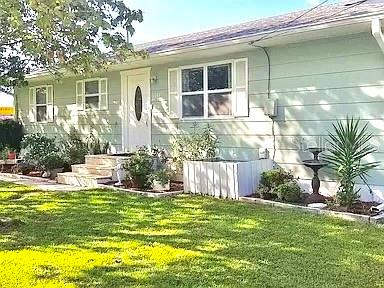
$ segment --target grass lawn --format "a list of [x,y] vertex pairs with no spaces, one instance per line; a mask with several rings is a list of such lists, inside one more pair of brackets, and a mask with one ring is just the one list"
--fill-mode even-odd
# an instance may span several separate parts
[[0,217],[10,217],[22,221],[12,227],[0,228],[0,287],[174,287],[384,287],[384,229],[351,223],[340,220],[273,208],[185,195],[170,199],[159,200],[136,197],[122,193],[98,190],[84,192],[60,193],[35,191],[31,188],[0,182]]

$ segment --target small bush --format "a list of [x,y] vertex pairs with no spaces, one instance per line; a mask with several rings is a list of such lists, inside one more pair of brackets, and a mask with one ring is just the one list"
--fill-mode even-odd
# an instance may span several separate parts
[[45,171],[48,171],[59,168],[63,168],[64,166],[64,161],[62,156],[55,152],[52,152],[43,157],[44,158],[40,160],[41,165]]
[[44,169],[45,164],[44,159],[48,154],[55,153],[59,154],[59,149],[54,138],[50,138],[45,136],[41,134],[28,134],[24,136],[22,141],[21,146],[24,150],[23,155],[24,160],[30,161],[36,164],[40,169]]
[[285,170],[280,168],[276,168],[278,169],[274,169],[267,171],[266,171],[261,174],[261,178],[260,183],[261,187],[267,188],[270,191],[274,190],[276,187],[287,182],[294,180],[294,177],[291,172]]
[[161,168],[154,172],[153,173],[153,180],[157,181],[159,183],[163,186],[167,185],[169,182],[171,178],[171,173],[170,169],[165,168]]
[[187,160],[196,160],[211,159],[216,157],[217,145],[218,144],[217,137],[215,136],[211,127],[207,126],[201,130],[197,130],[195,126],[192,134],[186,134],[176,135],[171,141],[171,153],[173,160],[174,167],[176,171],[181,171],[183,166],[183,162]]
[[24,132],[24,131],[23,127],[21,123],[14,120],[2,120],[4,121],[0,121],[0,149],[4,149],[6,147],[16,152],[19,152],[21,147],[21,142],[23,138]]
[[83,141],[80,135],[76,129],[72,127],[69,134],[68,139],[63,140],[62,144],[64,153],[66,156],[66,162],[70,165],[77,164],[81,164],[85,162],[85,155],[89,154],[87,143]]
[[91,133],[88,138],[87,141],[87,143],[88,151],[90,155],[94,155],[107,154],[110,147],[110,143],[108,142],[103,143]]
[[136,184],[138,188],[148,189],[152,187],[152,183],[153,163],[153,158],[148,149],[143,147],[137,150],[127,161],[124,165],[124,169],[126,170],[127,174],[127,178],[132,181]]
[[278,185],[274,190],[279,200],[288,202],[292,202],[295,203],[300,202],[302,193],[300,187],[296,181],[291,181]]

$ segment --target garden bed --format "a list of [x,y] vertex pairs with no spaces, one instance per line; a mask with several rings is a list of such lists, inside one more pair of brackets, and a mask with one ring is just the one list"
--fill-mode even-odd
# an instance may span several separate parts
[[[299,210],[310,213],[319,214],[340,218],[351,221],[355,221],[368,224],[384,224],[384,214],[373,214],[369,213],[365,214],[360,214],[347,212],[351,210],[346,210],[342,211],[343,207],[337,207],[333,206],[322,209],[305,206],[304,203],[288,203],[279,201],[262,199],[252,196],[246,197],[240,197],[240,201],[245,202],[249,202],[271,206],[290,209]],[[361,202],[361,208],[362,206],[366,207],[365,210],[359,210],[357,204],[354,211],[367,211],[368,204],[365,202]]]

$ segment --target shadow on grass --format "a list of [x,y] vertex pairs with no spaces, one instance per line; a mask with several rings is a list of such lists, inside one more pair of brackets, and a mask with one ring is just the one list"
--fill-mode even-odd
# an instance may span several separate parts
[[[43,261],[39,267],[50,267],[33,276],[41,281],[53,278],[59,281],[71,282],[81,287],[300,287],[354,287],[369,286],[378,287],[382,281],[379,276],[384,274],[384,232],[380,229],[313,215],[248,204],[197,197],[182,196],[158,200],[138,197],[112,191],[100,190],[55,193],[49,192],[38,192],[30,188],[0,183],[0,215],[19,219],[23,223],[11,231],[0,232],[0,251],[11,253],[26,250],[35,253],[56,253],[58,259],[81,257],[85,261],[74,270],[53,257],[49,264]],[[2,197],[7,193],[17,193],[21,197]]]

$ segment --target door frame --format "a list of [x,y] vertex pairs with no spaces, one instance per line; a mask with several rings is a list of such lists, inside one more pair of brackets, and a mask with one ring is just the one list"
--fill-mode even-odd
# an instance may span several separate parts
[[151,97],[151,84],[150,77],[151,67],[146,67],[144,68],[134,69],[130,70],[120,71],[121,79],[121,108],[120,113],[122,121],[122,152],[129,152],[130,147],[129,146],[129,113],[127,113],[128,109],[128,80],[129,76],[133,76],[142,75],[148,79],[148,86],[147,91],[149,99],[148,98],[149,104],[148,102],[149,108],[148,122],[149,136],[149,145],[151,145],[152,131],[152,120]]

